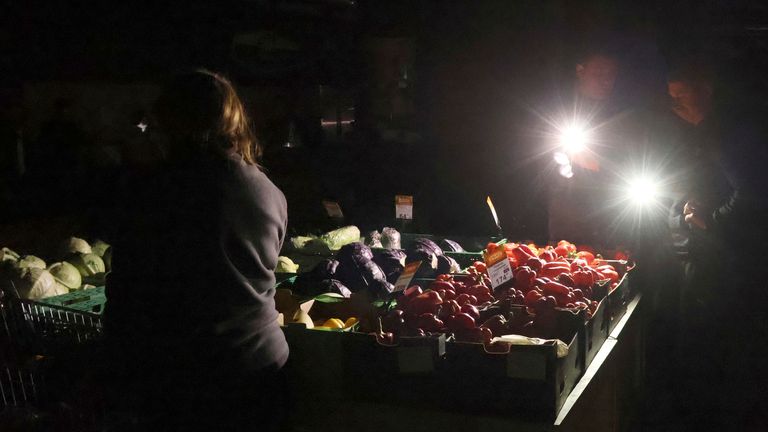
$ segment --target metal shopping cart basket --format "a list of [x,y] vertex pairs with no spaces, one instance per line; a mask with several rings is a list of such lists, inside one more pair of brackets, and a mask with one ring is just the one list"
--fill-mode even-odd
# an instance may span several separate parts
[[42,390],[44,386],[42,382],[42,376],[32,367],[26,367],[7,363],[0,366],[0,411],[5,407],[18,407],[37,404],[42,398]]
[[32,355],[54,355],[73,346],[98,340],[102,333],[102,320],[98,314],[81,311],[59,306],[19,298],[15,293],[13,283],[9,281],[5,285],[5,295],[0,302],[2,310],[3,328],[5,343],[11,351],[24,353]]
[[51,373],[52,365],[54,370],[70,359],[56,363],[56,359],[71,358],[73,352],[99,340],[102,333],[102,323],[99,315],[19,298],[12,283],[0,280],[0,348],[0,422],[11,413],[17,416],[20,409],[23,416],[32,417],[33,424],[43,412],[49,416],[53,406],[59,423],[64,410],[65,421],[73,427],[69,430],[91,429],[94,413],[77,406],[65,406],[56,394],[59,389],[48,386],[62,377],[61,371]]

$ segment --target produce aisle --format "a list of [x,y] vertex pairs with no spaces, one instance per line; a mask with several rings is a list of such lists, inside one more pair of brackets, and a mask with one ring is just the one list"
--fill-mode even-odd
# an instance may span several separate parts
[[[363,237],[357,227],[347,226],[322,235],[291,238],[279,260],[275,299],[280,323],[291,350],[286,370],[293,403],[290,418],[295,431],[338,430],[472,430],[628,430],[642,391],[643,365],[642,296],[634,281],[634,262],[621,251],[595,252],[591,247],[567,242],[542,246],[489,238],[445,238],[432,235],[400,233],[390,228]],[[78,370],[64,364],[82,343],[98,342],[101,336],[101,315],[108,301],[102,284],[111,265],[111,245],[72,237],[41,257],[4,248],[3,322],[5,329],[0,342],[22,357],[28,356],[56,366],[53,370]],[[31,390],[18,380],[3,381],[4,405],[44,407],[62,401],[45,399],[59,390],[43,386],[57,378],[40,369],[33,398],[9,399],[9,391],[23,394]],[[65,400],[76,417],[88,419],[91,426],[110,416],[98,400]],[[83,369],[84,380],[95,389],[101,384]]]

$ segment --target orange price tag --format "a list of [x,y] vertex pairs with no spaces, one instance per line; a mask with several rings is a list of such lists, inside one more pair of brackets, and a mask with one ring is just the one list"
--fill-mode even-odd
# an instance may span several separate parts
[[339,204],[335,201],[323,200],[322,203],[329,217],[334,218],[343,218],[343,214]]
[[503,248],[499,248],[490,253],[486,253],[484,257],[487,268],[488,274],[490,278],[492,287],[495,288],[512,279],[513,273],[509,261]]
[[395,201],[396,219],[405,219],[409,220],[413,219],[413,196],[407,195],[395,195]]
[[420,261],[415,261],[417,262],[407,263],[403,271],[397,280],[394,288],[393,292],[398,292],[403,290],[407,288],[416,273],[422,262]]

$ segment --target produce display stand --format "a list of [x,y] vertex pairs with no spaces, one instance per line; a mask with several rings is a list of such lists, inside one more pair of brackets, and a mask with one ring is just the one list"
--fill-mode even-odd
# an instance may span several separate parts
[[[342,331],[308,329],[302,324],[290,323],[282,327],[292,352],[286,369],[295,405],[291,417],[295,431],[346,430],[463,430],[579,430],[604,431],[622,430],[631,412],[642,376],[643,335],[637,310],[642,298],[633,294],[628,269],[622,269],[623,276],[615,289],[605,294],[606,284],[601,285],[603,297],[589,322],[584,320],[584,310],[562,336],[561,346],[551,341],[538,345],[503,345],[501,352],[481,343],[458,342],[451,336],[399,337],[396,345],[385,345],[372,334],[356,332],[356,326]],[[6,297],[0,304],[2,315],[0,348],[12,347],[14,351],[53,358],[75,346],[99,340],[102,332],[101,313],[106,302],[103,286],[37,301]],[[33,406],[46,397],[44,375],[27,365],[12,364],[0,356],[0,407]],[[482,260],[482,252],[471,250],[467,252],[446,252],[463,266]],[[479,249],[499,239],[454,239],[470,249]],[[417,234],[403,234],[403,249],[416,238],[425,237],[440,241],[440,237]],[[345,311],[333,302],[329,305],[315,299],[318,310]],[[317,312],[320,316],[346,318],[364,315]],[[281,274],[277,282],[291,284],[296,274]],[[302,264],[307,271],[310,262],[319,261],[326,256],[312,255]],[[435,279],[415,279],[411,283],[426,287]],[[562,346],[567,346],[567,353],[561,353]]]
[[[386,431],[397,430],[420,431],[446,430],[457,431],[612,431],[625,430],[630,420],[642,383],[643,362],[642,357],[643,338],[640,308],[642,304],[642,295],[637,295],[628,302],[625,313],[617,322],[612,333],[604,342],[563,404],[556,418],[543,417],[534,413],[470,413],[462,409],[459,400],[467,382],[477,382],[491,396],[495,390],[491,381],[468,373],[445,377],[442,388],[445,393],[439,394],[422,380],[403,381],[396,384],[404,387],[398,392],[390,392],[386,386],[381,389],[381,398],[389,398],[388,402],[362,401],[344,390],[337,391],[342,385],[345,370],[340,366],[331,374],[323,373],[321,362],[312,362],[311,353],[295,351],[288,369],[292,389],[297,398],[292,417],[294,431],[332,430],[337,431]],[[454,407],[434,405],[434,400],[456,401]],[[399,393],[410,392],[413,396],[407,401],[398,400]],[[316,373],[328,377],[321,385],[312,375]],[[370,375],[376,375],[377,369],[371,364]],[[310,354],[309,358],[303,358],[303,354]]]

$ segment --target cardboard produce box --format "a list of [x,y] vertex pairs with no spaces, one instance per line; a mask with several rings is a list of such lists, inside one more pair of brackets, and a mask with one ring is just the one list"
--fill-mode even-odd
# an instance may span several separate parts
[[554,419],[584,371],[579,332],[575,332],[567,342],[567,354],[559,358],[557,342],[550,342],[539,345],[510,345],[501,349],[488,347],[483,344],[449,341],[446,350],[446,376],[460,380],[460,391],[454,391],[453,400],[444,400],[442,404],[473,413]]

